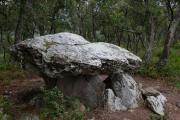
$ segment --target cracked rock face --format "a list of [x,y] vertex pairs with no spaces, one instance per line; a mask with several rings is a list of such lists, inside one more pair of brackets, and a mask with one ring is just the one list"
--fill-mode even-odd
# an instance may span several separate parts
[[114,91],[117,96],[117,97],[121,98],[122,102],[123,105],[128,108],[134,108],[138,107],[139,101],[143,100],[142,99],[141,92],[139,88],[139,87],[136,82],[129,74],[125,73],[115,73],[112,77],[112,86]]
[[27,59],[32,61],[31,62],[37,66],[40,70],[48,76],[51,77],[55,77],[65,71],[70,72],[74,74],[96,74],[101,72],[102,73],[111,73],[118,70],[118,69],[125,70],[133,70],[139,67],[141,63],[141,59],[127,50],[125,49],[112,44],[102,42],[92,43],[89,42],[82,37],[78,35],[70,33],[65,32],[52,35],[47,35],[26,40],[19,43],[12,47],[11,50],[12,52],[22,54],[22,56],[31,57]]

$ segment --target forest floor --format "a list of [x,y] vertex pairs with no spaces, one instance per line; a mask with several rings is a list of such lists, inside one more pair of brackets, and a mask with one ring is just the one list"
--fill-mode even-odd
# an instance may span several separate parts
[[[176,107],[176,103],[180,98],[180,90],[176,89],[175,87],[165,80],[161,79],[160,78],[156,79],[151,78],[138,75],[135,75],[134,77],[136,81],[143,84],[143,87],[153,87],[158,90],[164,95],[166,96],[168,101],[167,104],[167,113],[166,118],[169,120],[180,120],[180,108]],[[17,116],[21,114],[22,110],[25,112],[32,108],[28,108],[23,104],[19,101],[23,101],[29,96],[21,97],[21,94],[27,93],[29,92],[29,94],[33,94],[37,91],[33,92],[30,92],[32,89],[37,89],[42,86],[44,86],[43,80],[38,77],[34,77],[30,79],[20,80],[15,80],[9,83],[10,84],[5,84],[0,81],[0,95],[5,95],[10,96],[19,104],[20,108],[24,108],[18,112],[18,108],[13,110],[15,111]],[[135,109],[131,109],[125,112],[115,112],[111,113],[101,110],[98,109],[93,111],[89,113],[87,113],[88,118],[94,118],[94,120],[151,120],[150,117],[151,116],[155,114],[144,105],[141,106]]]

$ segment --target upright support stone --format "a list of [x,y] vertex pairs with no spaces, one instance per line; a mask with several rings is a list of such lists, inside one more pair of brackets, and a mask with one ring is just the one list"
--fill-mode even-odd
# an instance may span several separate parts
[[120,98],[122,102],[122,106],[123,105],[127,108],[134,108],[138,107],[138,104],[142,101],[142,97],[141,92],[138,85],[135,81],[129,74],[125,73],[117,72],[118,73],[114,73],[111,78],[112,82],[112,87],[114,91],[116,96]]
[[127,110],[127,106],[126,108],[122,103],[122,99],[121,99],[118,97],[116,97],[112,89],[106,89],[104,96],[105,101],[104,106],[105,110],[112,112],[119,111],[119,110],[126,111]]
[[68,76],[64,76],[64,78],[58,80],[57,85],[64,94],[70,96],[78,97],[83,103],[83,104],[87,105],[92,108],[98,107],[103,105],[103,97],[105,88],[105,84],[103,82],[102,78],[99,76],[78,76],[66,75]]

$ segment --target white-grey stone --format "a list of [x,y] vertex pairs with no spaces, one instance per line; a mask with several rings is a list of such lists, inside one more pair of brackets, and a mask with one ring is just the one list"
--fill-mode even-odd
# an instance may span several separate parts
[[157,96],[147,96],[147,102],[149,107],[156,113],[163,116],[165,115],[165,104],[167,100],[166,97],[161,94]]
[[23,115],[20,119],[21,120],[40,120],[39,117],[39,116],[31,114],[25,114],[27,115]]
[[112,79],[112,86],[114,91],[118,98],[119,97],[121,100],[123,105],[128,108],[134,108],[138,107],[139,103],[142,101],[142,97],[141,92],[137,83],[136,82],[129,74],[125,73],[118,73],[120,72],[116,73],[112,76],[111,81]]
[[109,111],[115,112],[116,111],[123,110],[121,111],[125,111],[128,109],[126,107],[122,105],[122,100],[118,97],[116,97],[113,91],[111,90],[113,89],[106,89],[105,94],[105,102],[104,106],[105,104],[105,109]]
[[92,74],[92,73],[101,71],[102,72],[113,72],[119,69],[126,70],[131,70],[136,68],[139,67],[142,61],[141,59],[132,53],[125,49],[112,44],[101,42],[91,43],[86,40],[82,37],[78,35],[70,33],[64,32],[52,35],[48,35],[32,38],[34,39],[29,39],[21,42],[12,47],[11,46],[11,51],[16,53],[20,53],[24,56],[28,57],[28,60],[30,60],[48,76],[51,77],[57,76],[61,72],[65,71],[82,74]]

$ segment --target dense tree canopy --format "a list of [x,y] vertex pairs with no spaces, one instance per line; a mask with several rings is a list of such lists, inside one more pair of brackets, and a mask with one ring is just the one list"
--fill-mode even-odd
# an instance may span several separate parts
[[79,34],[85,37],[90,41],[103,41],[113,43],[122,46],[135,53],[141,53],[143,50],[143,54],[145,63],[149,63],[151,59],[153,47],[156,45],[163,47],[162,54],[159,59],[159,65],[165,65],[168,57],[169,53],[170,46],[178,40],[180,25],[179,27],[180,13],[180,2],[177,0],[0,0],[0,47],[1,53],[4,57],[5,61],[8,53],[8,47],[13,44],[23,40],[27,38],[31,38],[35,36],[58,33],[59,32],[66,31]]

